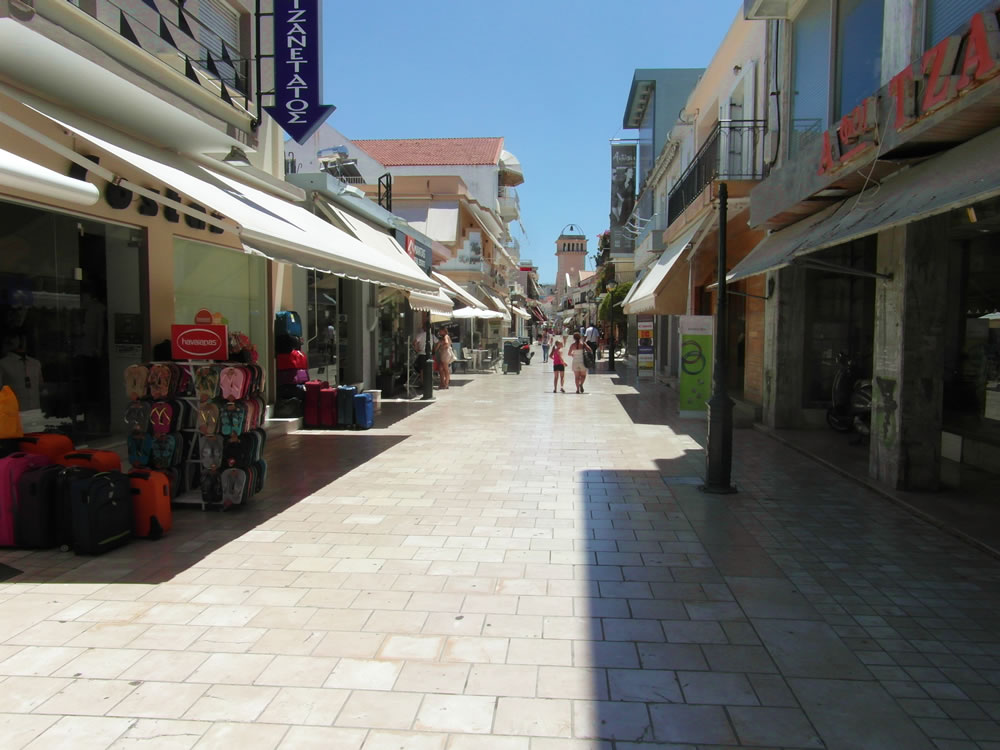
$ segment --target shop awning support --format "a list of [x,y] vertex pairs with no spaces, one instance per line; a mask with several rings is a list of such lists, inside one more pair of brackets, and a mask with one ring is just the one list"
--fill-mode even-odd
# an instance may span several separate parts
[[814,270],[819,270],[830,271],[867,278],[873,278],[887,280],[893,280],[893,273],[887,274],[863,270],[815,259],[794,260],[793,265],[798,265],[805,268],[810,268]]

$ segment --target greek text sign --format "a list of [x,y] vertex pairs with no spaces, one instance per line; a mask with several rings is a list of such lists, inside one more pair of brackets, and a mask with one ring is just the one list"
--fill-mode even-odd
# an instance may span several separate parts
[[323,123],[334,110],[335,106],[319,104],[322,93],[321,77],[322,67],[321,51],[322,47],[320,14],[321,0],[274,0],[274,28],[275,104],[265,108],[288,135],[300,144],[305,142]]

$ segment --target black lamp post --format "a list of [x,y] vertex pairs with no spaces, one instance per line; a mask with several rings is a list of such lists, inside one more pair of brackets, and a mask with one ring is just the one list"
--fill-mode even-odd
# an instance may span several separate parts
[[[615,372],[615,328],[613,299],[608,304],[609,317],[608,368],[609,372]],[[613,278],[606,282],[605,287],[610,295],[617,287],[617,283]]]
[[708,402],[708,430],[706,450],[706,477],[703,491],[716,494],[728,494],[737,492],[731,483],[732,448],[733,438],[733,403],[728,394],[728,333],[726,264],[728,191],[725,182],[719,185],[718,273],[713,379],[713,392]]

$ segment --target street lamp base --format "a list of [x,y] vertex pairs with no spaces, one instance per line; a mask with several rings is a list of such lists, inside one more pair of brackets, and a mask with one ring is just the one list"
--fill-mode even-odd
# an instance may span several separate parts
[[434,400],[433,389],[433,362],[429,356],[424,363],[422,371],[422,379],[423,391],[421,399],[425,401]]
[[717,494],[722,495],[733,494],[737,494],[739,490],[734,486],[727,486],[723,485],[719,486],[711,486],[707,484],[699,485],[699,490],[707,494]]

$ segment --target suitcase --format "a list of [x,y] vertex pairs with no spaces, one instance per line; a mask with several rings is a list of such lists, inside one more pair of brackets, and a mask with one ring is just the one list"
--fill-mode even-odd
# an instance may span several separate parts
[[373,397],[371,393],[355,394],[353,401],[354,411],[354,419],[355,427],[359,429],[369,429],[373,427],[374,421],[374,408]]
[[334,428],[338,426],[338,389],[332,388],[325,388],[320,391],[320,418],[319,425],[324,428]]
[[71,505],[74,483],[87,482],[98,473],[95,469],[78,466],[61,466],[55,480],[55,491],[53,501],[55,520],[54,527],[57,545],[68,548],[72,546],[73,540],[73,527]]
[[156,471],[133,471],[128,474],[132,498],[134,534],[138,537],[157,539],[172,528],[171,492],[170,479],[166,474]]
[[340,386],[337,390],[337,427],[345,429],[352,427],[354,422],[354,398],[358,389],[354,386]]
[[20,479],[27,472],[52,463],[46,456],[16,452],[0,460],[0,546],[13,546],[15,542],[15,520],[18,501],[18,492]]
[[118,454],[112,451],[90,450],[76,450],[67,453],[60,457],[57,462],[66,466],[77,466],[90,468],[100,471],[121,472],[121,460]]
[[72,482],[71,509],[74,553],[78,555],[101,555],[128,542],[132,534],[134,518],[131,488],[128,476],[120,472],[101,472],[86,480]]
[[72,452],[74,448],[72,440],[68,436],[58,433],[26,433],[20,441],[20,450],[26,453],[36,454],[48,456],[52,462],[57,462],[60,457],[67,453]]
[[27,471],[22,475],[18,484],[18,490],[14,536],[16,545],[21,548],[44,549],[58,546],[59,542],[57,530],[57,509],[56,504],[59,473],[66,467],[51,464]]
[[21,449],[21,438],[8,438],[6,439],[0,439],[0,458],[8,457],[11,453],[26,452]]
[[304,421],[306,426],[317,427],[320,423],[320,393],[322,389],[330,387],[327,381],[309,381],[305,385]]

